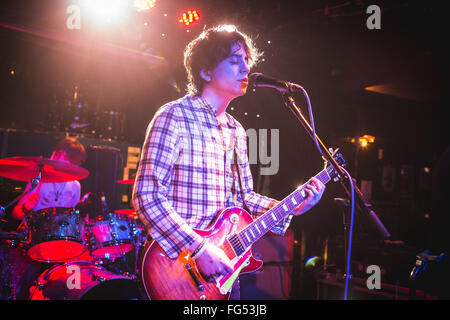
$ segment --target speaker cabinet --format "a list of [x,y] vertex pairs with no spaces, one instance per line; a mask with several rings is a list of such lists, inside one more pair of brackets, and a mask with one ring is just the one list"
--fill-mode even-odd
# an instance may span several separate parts
[[123,169],[123,161],[120,149],[108,146],[100,145],[90,145],[86,147],[87,159],[84,167],[91,173],[88,177],[80,181],[81,185],[82,195],[89,192],[99,197],[103,191],[105,195],[107,204],[110,210],[114,210],[116,206],[116,201],[117,181],[120,174]]
[[255,243],[252,248],[253,256],[257,259],[262,259],[264,263],[263,267],[257,271],[251,274],[244,274],[240,276],[241,299],[248,300],[283,300],[290,299],[293,265],[293,252],[294,232],[289,228],[284,236],[271,234],[267,234]]

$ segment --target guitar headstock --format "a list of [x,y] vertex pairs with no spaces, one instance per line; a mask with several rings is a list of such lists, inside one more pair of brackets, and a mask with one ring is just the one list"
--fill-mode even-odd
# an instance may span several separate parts
[[[345,160],[343,156],[340,152],[338,152],[339,149],[334,150],[330,147],[330,152],[333,158],[340,167],[346,168],[346,164]],[[335,170],[333,166],[329,165],[328,161],[325,160],[325,168],[327,172],[331,179],[332,179],[336,182],[339,178],[339,173]]]

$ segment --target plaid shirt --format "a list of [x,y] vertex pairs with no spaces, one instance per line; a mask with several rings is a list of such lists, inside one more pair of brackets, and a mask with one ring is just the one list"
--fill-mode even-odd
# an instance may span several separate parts
[[[237,156],[245,201],[253,216],[258,216],[274,206],[278,201],[253,192],[253,182],[247,156],[247,137],[244,128],[231,115],[227,114],[231,135],[228,140],[233,142],[227,153],[223,146],[224,131],[217,121],[215,110],[200,96],[193,97],[189,95],[160,107],[148,127],[133,191],[133,204],[140,219],[148,230],[151,237],[157,242],[170,258],[175,259],[181,251],[196,242],[200,244],[202,239],[192,228],[205,229],[216,216],[219,210],[233,206],[244,207],[232,160],[235,148]],[[288,216],[270,231],[283,235],[289,225],[292,217]]]

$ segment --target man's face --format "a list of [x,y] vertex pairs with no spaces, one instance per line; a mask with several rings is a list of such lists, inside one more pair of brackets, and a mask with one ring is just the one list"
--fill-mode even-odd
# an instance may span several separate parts
[[239,42],[231,47],[231,55],[220,63],[210,72],[211,80],[207,85],[219,95],[226,98],[232,99],[244,95],[246,92],[248,84],[248,74],[250,70],[248,64],[248,58],[242,43]]

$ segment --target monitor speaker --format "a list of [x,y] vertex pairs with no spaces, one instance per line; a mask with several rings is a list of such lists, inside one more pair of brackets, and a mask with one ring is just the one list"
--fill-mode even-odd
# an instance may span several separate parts
[[[116,197],[117,186],[116,186],[119,174],[123,168],[123,161],[120,149],[108,146],[98,145],[88,145],[86,149],[87,158],[84,166],[90,173],[88,177],[80,181],[81,185],[82,195],[84,194],[91,193],[94,198],[100,199],[103,193],[104,194],[106,202],[111,212],[115,209],[117,200]],[[97,214],[101,214],[99,206]],[[90,217],[94,218],[91,213],[89,213]]]

